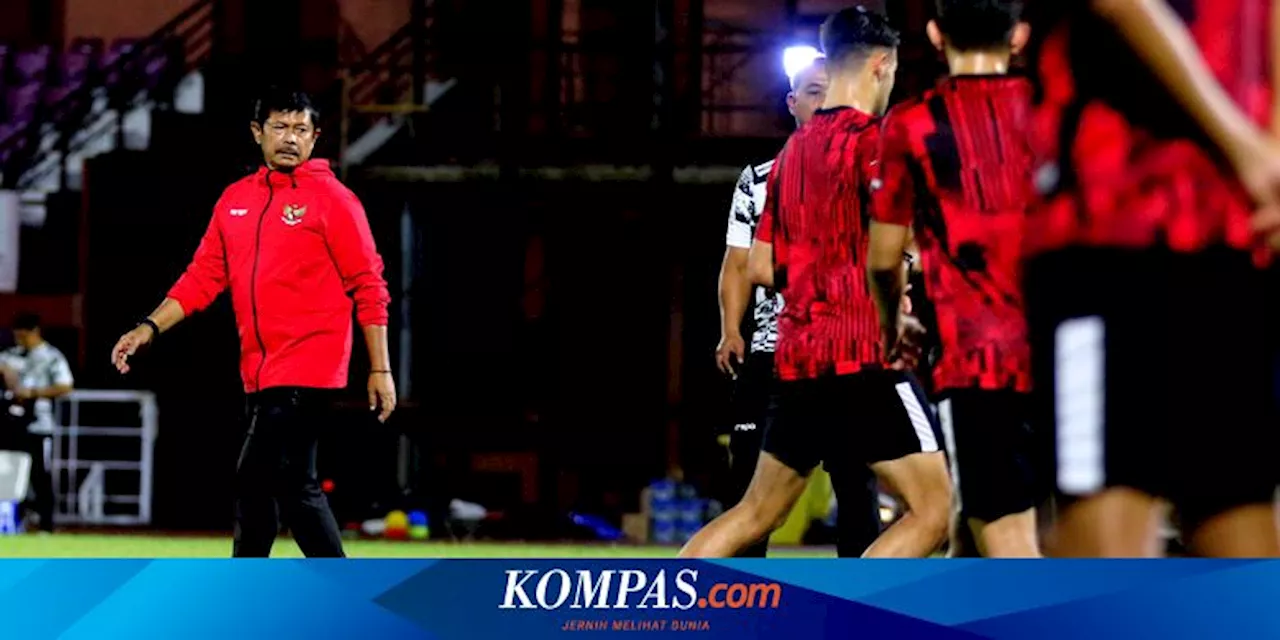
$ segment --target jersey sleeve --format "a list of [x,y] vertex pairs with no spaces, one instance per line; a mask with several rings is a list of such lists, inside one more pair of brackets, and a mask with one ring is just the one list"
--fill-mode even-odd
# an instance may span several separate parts
[[390,296],[384,276],[384,262],[376,247],[365,210],[355,195],[344,187],[339,187],[332,196],[332,204],[324,219],[324,237],[346,291],[350,292],[355,302],[357,321],[361,327],[388,325]]
[[726,235],[726,245],[735,248],[749,249],[751,245],[760,213],[756,208],[753,191],[755,176],[752,166],[748,166],[743,171],[736,185],[731,204]]
[[762,242],[773,243],[774,227],[776,221],[775,212],[778,206],[777,200],[781,195],[781,190],[777,188],[781,173],[781,164],[780,159],[774,166],[767,179],[766,186],[766,196],[764,208],[760,215],[755,232],[755,238]]
[[911,163],[916,162],[911,152],[910,138],[907,128],[898,117],[891,113],[884,122],[876,146],[875,157],[871,160],[870,185],[872,218],[878,222],[906,226],[912,225],[915,205],[914,198],[916,186]]
[[208,307],[221,292],[227,288],[229,281],[222,234],[217,213],[222,210],[221,200],[215,207],[208,226],[187,269],[169,291],[167,297],[176,301],[187,316]]

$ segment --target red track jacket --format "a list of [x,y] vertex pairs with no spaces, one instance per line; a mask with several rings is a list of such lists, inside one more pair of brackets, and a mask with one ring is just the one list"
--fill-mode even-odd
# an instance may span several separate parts
[[205,308],[229,286],[241,342],[240,366],[246,393],[282,386],[345,388],[352,345],[352,296],[360,326],[387,325],[389,297],[381,258],[375,247],[366,215],[355,195],[336,179],[326,160],[310,160],[288,175],[263,168],[227,188],[215,206],[214,215],[188,269],[168,293],[188,315]]

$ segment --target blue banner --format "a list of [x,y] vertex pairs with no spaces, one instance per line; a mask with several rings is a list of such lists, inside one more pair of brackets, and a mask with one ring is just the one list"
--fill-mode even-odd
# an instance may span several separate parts
[[965,560],[891,561],[790,560],[680,561],[437,560],[335,561],[8,560],[0,563],[0,608],[6,638],[212,638],[236,640],[298,638],[440,639],[597,637],[632,632],[664,636],[695,633],[704,638],[1008,638],[1109,638],[1276,637],[1280,632],[1280,563],[1264,561],[999,561]]

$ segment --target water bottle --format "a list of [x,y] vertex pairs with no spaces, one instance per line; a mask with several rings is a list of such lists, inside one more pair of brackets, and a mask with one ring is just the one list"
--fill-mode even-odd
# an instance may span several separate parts
[[15,535],[19,533],[18,502],[14,501],[0,501],[0,535]]
[[686,542],[699,531],[704,522],[705,505],[703,500],[695,498],[680,500],[679,521],[677,535],[681,542]]
[[650,485],[650,511],[652,515],[652,541],[661,544],[671,544],[677,542],[677,528],[678,512],[675,498],[676,494],[676,484],[670,480],[659,480]]

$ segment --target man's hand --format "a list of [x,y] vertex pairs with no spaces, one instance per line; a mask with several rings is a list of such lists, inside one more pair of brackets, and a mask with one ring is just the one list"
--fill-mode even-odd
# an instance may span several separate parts
[[736,378],[737,374],[735,367],[735,356],[737,365],[741,365],[744,361],[745,353],[745,342],[741,335],[736,333],[729,335],[723,335],[715,353],[716,364],[721,371]]
[[150,343],[154,337],[154,332],[150,326],[144,324],[123,335],[118,341],[112,351],[112,363],[121,374],[126,374],[131,370],[127,360],[137,352],[139,348]]
[[1234,161],[1240,181],[1252,197],[1258,211],[1253,218],[1253,228],[1266,242],[1273,251],[1280,250],[1280,146],[1269,140],[1260,140],[1246,148],[1247,152],[1236,157]]
[[367,389],[370,411],[380,410],[378,416],[379,422],[385,422],[396,408],[397,399],[394,381],[390,373],[370,373]]
[[886,352],[886,361],[890,363],[891,368],[898,370],[912,370],[917,366],[923,350],[923,337],[927,332],[922,323],[913,316],[904,315],[900,319],[895,330],[895,336],[885,336]]

